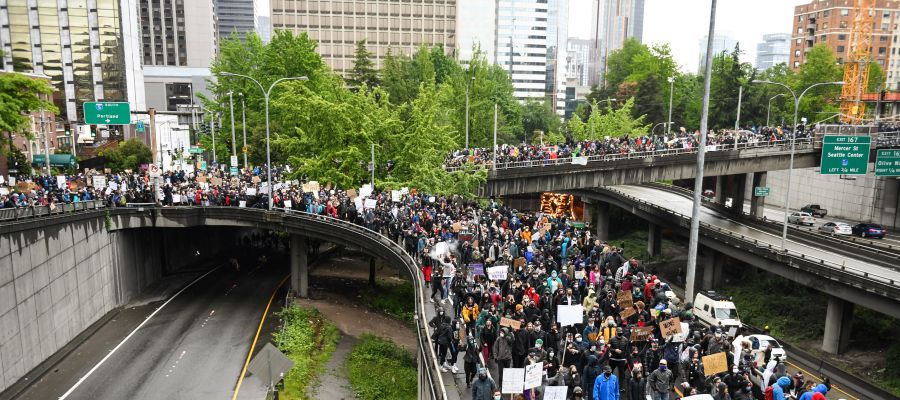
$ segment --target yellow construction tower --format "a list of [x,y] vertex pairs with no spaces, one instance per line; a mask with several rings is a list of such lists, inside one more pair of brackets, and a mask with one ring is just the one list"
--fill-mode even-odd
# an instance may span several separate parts
[[865,105],[862,101],[862,96],[868,86],[869,71],[867,67],[869,62],[871,41],[875,8],[875,0],[854,0],[853,18],[850,40],[850,49],[848,58],[845,62],[844,69],[844,82],[841,95],[841,117],[844,123],[860,124],[865,111]]

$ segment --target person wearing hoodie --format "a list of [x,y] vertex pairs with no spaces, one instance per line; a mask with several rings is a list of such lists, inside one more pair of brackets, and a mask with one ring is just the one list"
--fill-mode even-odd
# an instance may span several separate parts
[[487,372],[484,368],[480,368],[478,372],[478,377],[474,382],[472,386],[472,400],[492,400],[494,393],[498,388],[495,382],[487,376]]
[[804,393],[800,396],[798,400],[813,400],[816,393],[818,393],[824,396],[827,396],[828,390],[827,386],[824,384],[818,384],[812,391],[808,391]]
[[[583,382],[581,386],[584,388],[593,388],[595,382],[602,373],[602,369],[598,363],[598,359],[595,355],[591,354],[587,356],[587,364],[582,374]],[[596,400],[592,390],[588,390],[585,397],[589,400]]]
[[594,400],[620,400],[620,391],[617,377],[612,374],[612,369],[608,366],[603,367],[603,373],[596,378],[593,387],[593,396]]
[[784,394],[785,389],[791,385],[791,381],[789,377],[785,376],[781,376],[772,387],[773,387],[773,400],[786,400],[785,392]]

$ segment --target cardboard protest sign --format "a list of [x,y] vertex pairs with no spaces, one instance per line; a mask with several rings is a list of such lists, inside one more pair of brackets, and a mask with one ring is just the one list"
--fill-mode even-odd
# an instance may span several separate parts
[[674,317],[669,319],[661,321],[659,323],[660,328],[663,338],[668,338],[671,336],[682,332],[682,328],[680,319],[678,317]]
[[452,227],[453,232],[460,232],[462,229],[462,223],[458,222],[457,222],[453,224]]
[[499,324],[502,328],[504,326],[509,327],[514,330],[519,330],[521,327],[521,323],[520,321],[505,317],[501,317]]
[[630,291],[618,291],[617,294],[617,301],[620,307],[624,308],[627,306],[629,307],[633,305],[633,301],[632,295]]
[[653,327],[648,327],[633,327],[631,331],[630,341],[634,342],[641,341],[648,341],[653,333]]
[[567,400],[568,386],[545,386],[544,391],[543,400]]
[[471,271],[473,275],[477,275],[484,276],[485,274],[484,268],[484,264],[480,263],[473,263],[469,264],[470,271]]
[[542,386],[543,370],[543,362],[538,362],[538,363],[527,365],[525,368],[524,385],[524,389],[530,389]]
[[525,368],[503,368],[503,377],[501,393],[506,394],[517,394],[523,392],[525,377]]
[[526,261],[525,257],[519,257],[514,260],[514,267],[519,268],[517,267],[524,266],[525,266],[526,262]]
[[312,192],[318,192],[320,189],[321,188],[319,182],[315,181],[309,181],[308,185]]
[[221,186],[222,182],[222,179],[217,177],[214,177],[210,179],[209,183],[216,186]]
[[726,352],[720,352],[711,355],[703,356],[701,360],[703,364],[704,372],[706,376],[714,375],[720,373],[728,371],[727,364]]
[[628,307],[623,307],[619,313],[620,317],[624,320],[629,318],[635,314],[636,314],[636,310],[635,312],[633,305]]
[[354,200],[357,196],[357,191],[354,189],[351,189],[347,190],[347,196],[352,200]]
[[207,177],[203,175],[199,175],[196,177],[196,181],[199,183],[206,183],[207,181]]
[[488,270],[488,278],[491,280],[507,280],[508,265],[497,265],[499,266],[489,267]]
[[582,305],[557,305],[557,322],[562,326],[568,326],[582,323],[583,321],[584,310]]
[[261,182],[261,178],[258,176],[253,176],[252,179],[252,183],[257,184]]

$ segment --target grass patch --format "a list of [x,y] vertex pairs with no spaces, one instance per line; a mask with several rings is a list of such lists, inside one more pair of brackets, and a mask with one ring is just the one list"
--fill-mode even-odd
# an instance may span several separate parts
[[346,362],[350,384],[361,400],[399,399],[417,399],[417,367],[414,357],[410,352],[387,339],[365,333],[353,349]]
[[369,286],[368,285],[361,289],[360,293],[363,297],[364,303],[408,324],[414,323],[414,290],[411,283],[405,281],[399,284],[395,284],[377,283],[375,287]]
[[661,250],[660,254],[654,257],[650,257],[647,251],[648,234],[648,228],[642,229],[634,229],[627,231],[611,231],[609,240],[606,241],[616,247],[624,248],[624,255],[628,258],[634,257],[644,262],[663,262],[668,261],[669,257],[664,255],[671,252],[672,242],[665,240],[661,240]]
[[307,393],[306,389],[312,386],[320,372],[324,371],[324,365],[330,358],[340,337],[339,333],[335,325],[324,317],[318,310],[294,305],[284,309],[277,314],[284,324],[283,332],[275,332],[274,338],[280,350],[286,354],[294,363],[294,367],[285,375],[283,383],[284,387],[281,393],[281,399],[307,399]]

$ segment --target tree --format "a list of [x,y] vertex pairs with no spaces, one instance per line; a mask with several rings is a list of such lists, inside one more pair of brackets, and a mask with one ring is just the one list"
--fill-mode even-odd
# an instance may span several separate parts
[[649,75],[637,84],[637,88],[634,103],[633,113],[632,116],[636,118],[644,115],[647,121],[654,122],[665,122],[667,117],[663,107],[663,100],[660,96],[661,88],[659,77],[655,73]]
[[582,122],[580,117],[574,115],[569,125],[569,130],[575,140],[599,139],[606,137],[620,137],[625,136],[632,137],[643,136],[649,133],[650,126],[644,123],[645,116],[633,117],[634,98],[630,98],[618,109],[613,109],[611,105],[607,105],[605,114],[596,101],[591,104],[591,111],[587,120]]
[[524,132],[523,137],[531,137],[536,134],[536,131],[542,131],[546,136],[552,132],[558,132],[560,125],[560,121],[549,101],[539,101],[532,99],[528,99],[522,107],[522,124]]
[[119,143],[118,147],[110,150],[100,152],[99,155],[106,159],[106,167],[116,171],[121,171],[127,169],[139,170],[141,164],[148,164],[152,162],[152,154],[150,148],[142,142],[136,139],[131,139]]
[[[805,63],[801,65],[791,86],[798,95],[807,88],[816,83],[841,81],[843,76],[843,69],[837,62],[832,50],[824,44],[818,44],[808,52]],[[840,112],[838,101],[842,87],[835,85],[824,85],[810,90],[803,98],[799,108],[799,117],[806,117],[811,122],[826,118],[832,113]]]
[[366,47],[366,40],[364,39],[356,43],[354,63],[352,68],[348,75],[347,83],[352,87],[360,88],[364,85],[370,89],[379,85],[379,81],[377,72],[371,59],[373,55]]
[[50,112],[58,112],[57,108],[43,97],[52,94],[53,90],[49,83],[41,79],[36,79],[17,73],[0,74],[0,133],[5,131],[6,135],[0,135],[0,150],[3,154],[10,155],[10,144],[12,140],[12,135],[17,133],[26,135],[29,139],[33,137],[29,129],[31,125],[31,119],[29,114],[42,108]]

